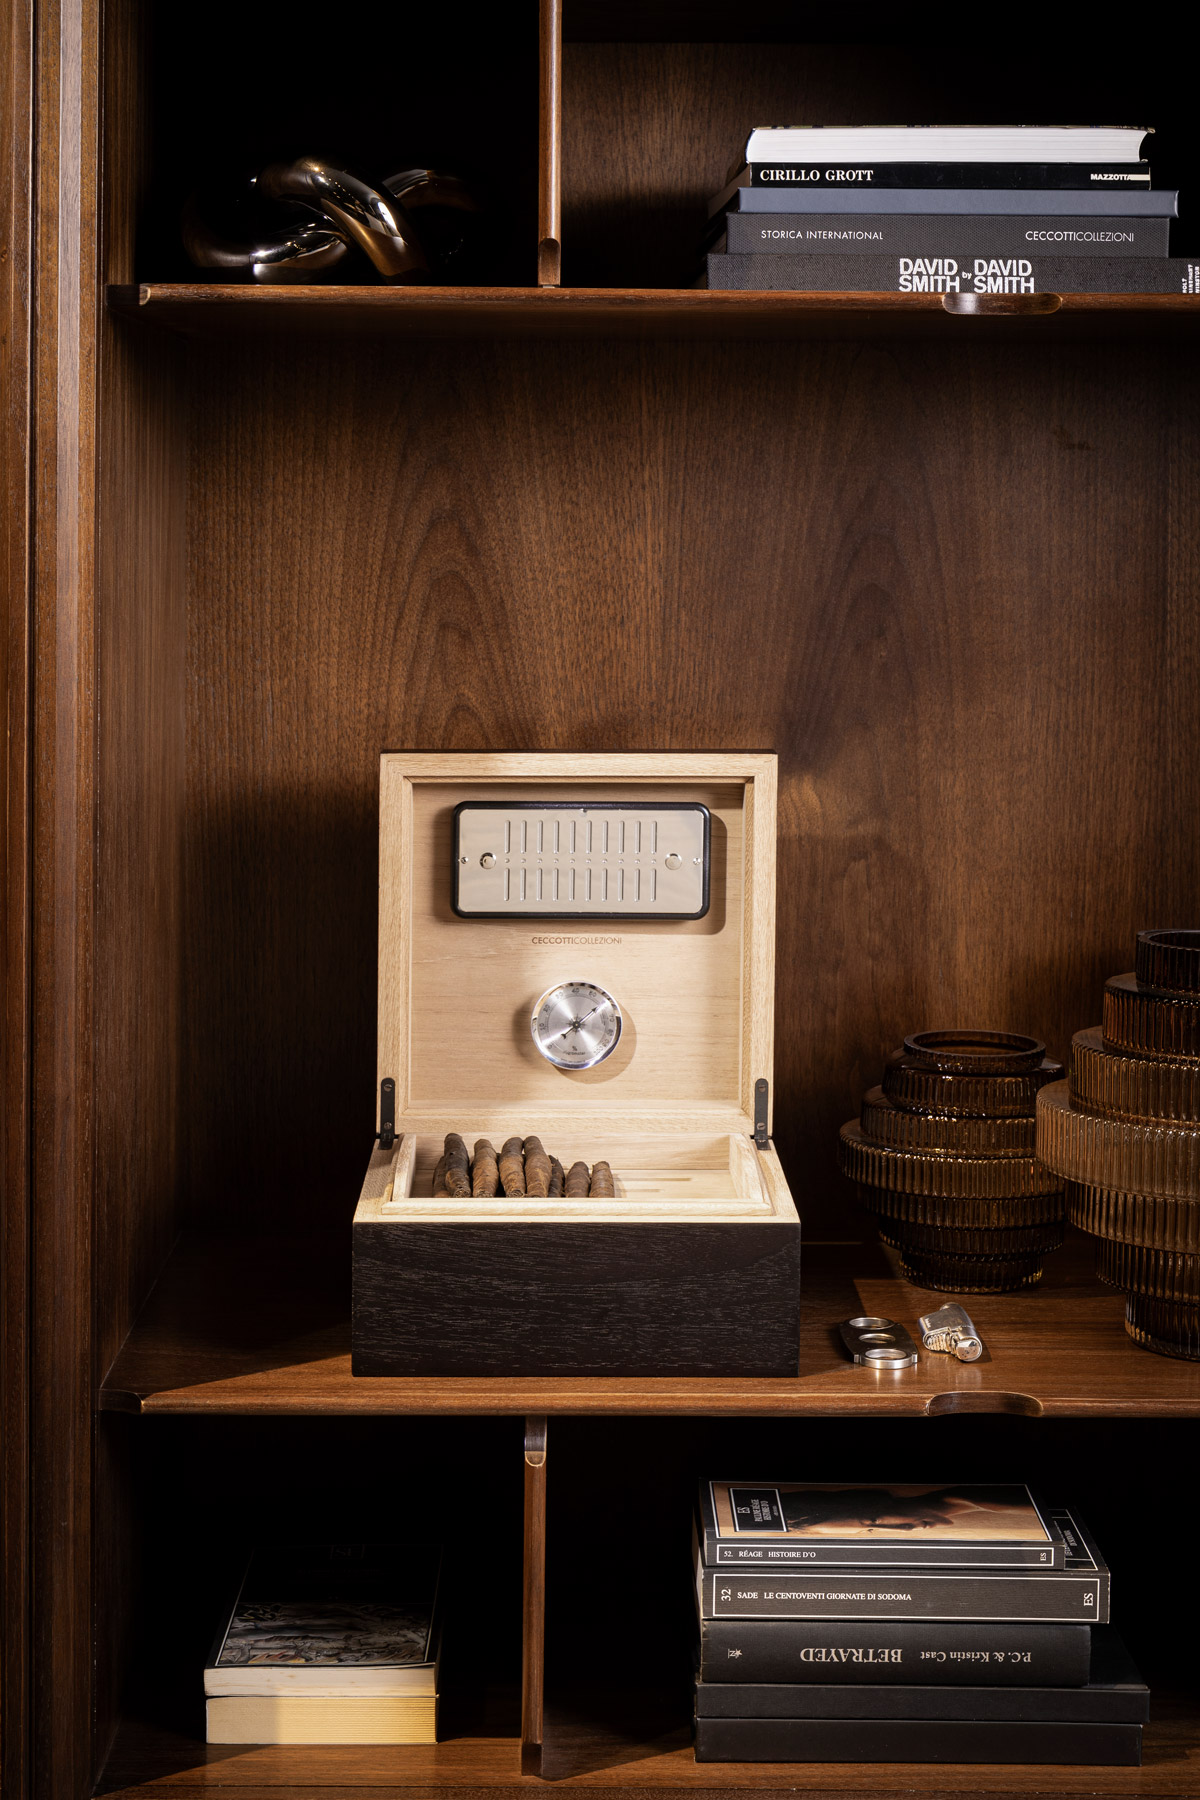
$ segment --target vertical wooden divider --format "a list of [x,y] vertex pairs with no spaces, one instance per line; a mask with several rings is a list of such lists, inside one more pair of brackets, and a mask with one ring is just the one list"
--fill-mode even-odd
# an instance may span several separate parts
[[521,1763],[522,1773],[541,1774],[543,1733],[544,1683],[547,1419],[544,1414],[526,1417],[524,1443],[524,1550]]
[[560,204],[562,0],[540,0],[540,86],[538,286],[558,286],[561,278]]

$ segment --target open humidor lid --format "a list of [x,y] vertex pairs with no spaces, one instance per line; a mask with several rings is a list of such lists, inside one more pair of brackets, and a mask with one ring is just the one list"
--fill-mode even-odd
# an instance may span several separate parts
[[[502,1137],[553,1128],[640,1132],[707,1131],[753,1133],[755,1080],[772,1077],[777,758],[766,754],[387,753],[381,758],[377,1130],[380,1082],[394,1081],[396,1131],[440,1134],[456,1129]],[[637,810],[689,802],[709,809],[708,911],[687,919],[522,912],[503,916],[462,916],[455,911],[456,808],[474,801]],[[535,1003],[548,990],[572,979],[595,983],[619,1001],[622,1033],[612,1054],[592,1068],[560,1070],[537,1051],[530,1028]],[[524,856],[512,845],[514,872],[554,860],[548,845],[542,857],[531,839]]]

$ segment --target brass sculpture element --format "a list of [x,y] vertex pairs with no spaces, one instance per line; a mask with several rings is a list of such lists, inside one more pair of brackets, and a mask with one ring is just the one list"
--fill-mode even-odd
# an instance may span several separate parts
[[587,1198],[589,1194],[589,1177],[588,1166],[583,1161],[576,1161],[565,1173],[565,1198]]
[[524,1142],[524,1161],[526,1188],[528,1195],[536,1197],[548,1197],[550,1189],[551,1169],[550,1160],[539,1138],[531,1135]]
[[552,1155],[550,1159],[551,1173],[548,1192],[550,1197],[563,1197],[565,1189],[565,1172],[563,1166],[557,1157]]
[[198,267],[230,272],[249,272],[258,284],[273,285],[311,282],[315,276],[325,274],[343,261],[349,252],[348,241],[317,220],[302,221],[273,232],[262,232],[250,243],[237,242],[212,230],[202,219],[193,196],[185,205],[181,224],[184,247],[189,259]]
[[374,186],[359,176],[320,157],[304,156],[289,162],[274,162],[250,180],[248,190],[216,198],[235,202],[232,217],[245,219],[245,240],[214,229],[204,217],[194,195],[185,203],[181,223],[185,251],[196,266],[226,272],[248,272],[257,283],[272,285],[309,282],[341,264],[354,246],[362,250],[380,276],[389,281],[425,281],[434,270],[444,279],[460,275],[478,237],[482,214],[468,187],[456,177],[426,168],[407,169]]
[[506,1196],[523,1196],[526,1192],[526,1185],[522,1137],[516,1136],[508,1138],[502,1148],[499,1161],[499,1170],[502,1187]]
[[403,209],[388,193],[380,191],[349,171],[318,157],[304,156],[289,162],[275,162],[264,168],[255,181],[256,190],[267,200],[295,200],[324,214],[340,237],[363,250],[379,274],[390,280],[425,278],[429,265]]
[[495,1149],[489,1140],[482,1138],[475,1143],[472,1170],[472,1197],[490,1198],[497,1195],[499,1188],[499,1169]]
[[467,1149],[463,1139],[458,1133],[448,1133],[445,1138],[444,1148],[445,1166],[445,1184],[449,1195],[456,1198],[468,1197],[472,1190],[469,1174],[469,1162]]
[[610,1165],[605,1161],[599,1161],[593,1167],[590,1186],[590,1196],[597,1198],[615,1198],[615,1188],[613,1176]]

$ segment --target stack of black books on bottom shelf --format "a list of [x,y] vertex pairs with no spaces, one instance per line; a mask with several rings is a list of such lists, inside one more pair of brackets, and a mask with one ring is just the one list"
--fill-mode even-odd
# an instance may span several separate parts
[[1109,1571],[1074,1510],[1042,1505],[1023,1487],[713,1483],[702,1483],[694,1553],[700,1634],[694,1746],[699,1761],[876,1762],[1138,1765],[1150,1694],[1109,1621]]
[[750,133],[743,165],[711,203],[703,286],[725,290],[888,291],[948,295],[1062,293],[1155,293],[1200,295],[1200,259],[1169,256],[1169,227],[1179,208],[1176,190],[1153,188],[1141,129],[1011,127],[763,128]]
[[325,1544],[258,1548],[251,1558],[239,1591],[218,1632],[204,1672],[208,1742],[226,1744],[426,1744],[436,1742],[440,1629],[436,1603],[439,1558],[416,1559],[388,1545]]

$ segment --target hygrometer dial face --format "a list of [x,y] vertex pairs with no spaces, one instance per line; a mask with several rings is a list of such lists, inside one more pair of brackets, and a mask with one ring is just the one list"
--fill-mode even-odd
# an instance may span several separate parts
[[566,1070],[586,1069],[595,1066],[611,1054],[619,1041],[622,1025],[621,1009],[614,997],[601,987],[589,981],[570,980],[548,989],[537,1002],[531,1020],[532,1038],[539,1052],[556,1067]]

